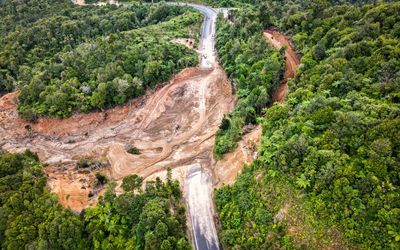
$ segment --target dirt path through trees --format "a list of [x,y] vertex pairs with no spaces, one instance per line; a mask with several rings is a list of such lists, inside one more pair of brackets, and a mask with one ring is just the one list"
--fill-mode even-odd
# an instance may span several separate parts
[[288,47],[285,51],[285,55],[286,59],[285,64],[285,70],[284,81],[280,85],[277,90],[273,98],[273,102],[282,102],[287,94],[288,92],[288,86],[287,81],[295,76],[296,70],[300,63],[300,59],[296,53],[294,46],[288,38],[284,35],[275,30],[265,30],[263,33],[264,36],[270,44],[279,50],[283,47]]
[[[238,146],[235,151],[224,155],[223,159],[218,161],[213,164],[214,178],[214,182],[217,187],[226,184],[232,184],[235,180],[237,176],[246,164],[250,164],[257,156],[257,152],[260,141],[262,130],[260,126],[255,126],[254,128],[250,128],[248,133],[246,133],[238,143]],[[284,102],[286,96],[288,92],[288,79],[289,79],[294,77],[298,66],[300,64],[300,60],[293,45],[287,37],[275,30],[264,30],[263,35],[270,44],[272,46],[279,50],[286,45],[285,55],[286,59],[285,64],[285,72],[284,79],[277,88],[272,99],[274,103]]]
[[[50,165],[44,170],[48,176],[48,185],[58,196],[63,205],[77,211],[96,203],[97,193],[102,189],[96,186],[95,173],[99,171],[118,182],[126,175],[137,174],[149,179],[159,172],[164,172],[167,167],[180,169],[195,163],[207,167],[212,161],[212,149],[214,142],[214,137],[223,115],[232,109],[235,99],[231,94],[231,88],[224,71],[216,63],[214,49],[214,36],[215,28],[210,23],[215,22],[216,14],[214,10],[199,6],[200,10],[207,16],[202,35],[202,43],[199,52],[201,56],[201,66],[196,68],[187,68],[172,78],[169,82],[155,90],[149,91],[144,97],[133,100],[125,105],[101,112],[86,114],[78,114],[66,119],[40,119],[35,123],[29,123],[19,118],[17,111],[17,100],[18,92],[7,94],[0,99],[0,146],[9,151],[14,152],[29,149],[39,154],[40,160]],[[107,167],[92,169],[76,169],[76,163],[81,159],[88,159],[110,163]],[[126,149],[133,146],[141,150],[139,155],[128,154]]]
[[[210,166],[214,172],[213,184],[232,183],[244,164],[250,163],[255,156],[261,132],[259,127],[243,137],[236,151],[227,155],[220,161],[214,162],[211,152],[214,141],[214,135],[224,114],[233,108],[234,99],[231,95],[230,85],[223,70],[218,66],[211,69],[189,68],[179,73],[167,84],[156,90],[150,91],[143,97],[131,101],[126,105],[114,108],[106,111],[87,114],[77,114],[67,119],[40,119],[35,125],[18,118],[16,109],[18,92],[7,94],[0,98],[0,145],[5,149],[13,152],[30,149],[38,153],[41,160],[49,164],[45,171],[49,176],[49,187],[58,194],[62,204],[78,211],[95,202],[95,196],[89,197],[94,187],[94,174],[75,168],[75,162],[82,158],[90,158],[98,160],[108,160],[110,164],[108,168],[97,170],[105,173],[111,178],[118,180],[129,174],[136,173],[148,177],[168,167],[177,168],[199,162],[205,167]],[[285,80],[292,77],[299,62],[293,49],[290,45],[286,51],[287,57]],[[265,31],[264,34],[272,44],[278,48],[289,44],[285,37],[275,31]],[[274,99],[281,102],[286,94],[287,82],[283,81]],[[132,155],[126,152],[126,147],[131,145],[137,147],[141,151],[141,155]]]

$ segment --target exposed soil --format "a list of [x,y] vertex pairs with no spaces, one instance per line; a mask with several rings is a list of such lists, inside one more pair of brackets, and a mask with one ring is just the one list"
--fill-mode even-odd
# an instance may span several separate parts
[[287,94],[288,92],[288,86],[287,81],[295,76],[296,70],[299,64],[300,64],[300,60],[297,54],[293,44],[291,43],[289,38],[275,30],[264,30],[263,34],[267,41],[278,50],[285,46],[288,48],[285,51],[285,58],[286,56],[285,65],[285,70],[284,81],[281,83],[276,92],[273,99],[273,102],[282,102]]
[[215,186],[219,187],[223,185],[228,185],[233,183],[238,175],[245,165],[250,164],[257,156],[257,151],[261,136],[262,130],[260,126],[254,126],[249,133],[245,134],[239,142],[237,147],[234,152],[229,153],[225,154],[221,160],[215,162],[213,166],[214,172],[214,178]]
[[72,0],[72,2],[76,4],[81,6],[86,5],[85,2],[85,0]]
[[[102,170],[109,178],[120,180],[125,176],[131,174],[138,174],[146,178],[168,167],[175,168],[200,162],[204,162],[204,166],[209,165],[212,159],[211,153],[214,140],[214,135],[224,114],[233,108],[234,101],[228,81],[224,72],[219,66],[211,69],[188,68],[179,73],[167,84],[154,91],[149,91],[144,97],[133,100],[126,105],[114,108],[107,111],[87,114],[78,114],[66,119],[40,119],[34,125],[19,118],[16,111],[17,103],[16,99],[18,92],[7,94],[0,99],[0,145],[5,149],[12,152],[21,151],[28,148],[38,153],[41,161],[49,164],[45,171],[49,177],[49,187],[57,194],[62,205],[78,211],[95,202],[96,196],[88,197],[93,190],[94,172],[83,173],[74,167],[77,160],[84,158],[107,159],[110,164],[109,168]],[[140,149],[141,155],[131,155],[124,150],[126,145],[132,145]]]
[[[109,5],[115,5],[119,6],[121,4],[116,0],[106,0],[108,1],[98,2],[91,5],[95,5],[100,6]],[[72,0],[73,3],[81,6],[89,5],[91,4],[87,4],[86,5],[85,0]]]
[[[171,167],[173,176],[181,181],[188,204],[190,216],[189,223],[195,239],[195,245],[200,248],[218,249],[218,239],[214,224],[214,215],[211,195],[212,191],[211,176],[214,186],[232,183],[245,164],[249,164],[256,156],[262,128],[257,126],[244,135],[236,151],[226,155],[222,160],[215,162],[212,155],[215,134],[224,114],[232,110],[235,100],[225,73],[217,63],[214,46],[216,11],[201,5],[191,5],[206,15],[199,50],[201,62],[200,67],[184,69],[166,84],[148,92],[145,96],[131,101],[126,105],[113,108],[106,111],[87,114],[76,114],[67,119],[39,119],[34,125],[19,118],[16,110],[18,92],[7,94],[0,98],[0,146],[9,151],[16,152],[28,149],[38,153],[40,160],[48,164],[44,171],[48,176],[48,185],[52,192],[56,193],[62,205],[78,212],[87,207],[95,204],[99,195],[104,190],[96,182],[95,173],[100,172],[120,184],[123,177],[132,174],[137,174],[148,180],[153,180],[157,177],[166,178],[166,167]],[[285,79],[275,94],[274,101],[282,102],[287,92],[287,79],[293,77],[298,61],[297,57],[292,58],[292,47],[288,46]],[[109,161],[108,167],[92,170],[76,169],[75,164],[81,157]],[[269,41],[279,49],[287,42],[280,33],[264,31],[266,38],[271,34]],[[140,155],[133,155],[126,152],[126,146],[134,146],[140,150]],[[194,43],[187,39],[178,39],[174,41],[192,48]],[[77,4],[84,5],[84,1],[76,0]]]
[[184,45],[189,48],[192,49],[194,48],[195,43],[195,39],[191,38],[175,38],[177,39],[173,39],[172,42],[173,42]]
[[[100,171],[118,182],[125,176],[131,174],[139,174],[147,180],[165,176],[167,167],[173,168],[173,175],[183,182],[189,165],[199,164],[205,169],[209,168],[213,173],[213,184],[218,185],[232,183],[245,164],[249,164],[255,158],[262,128],[256,127],[250,132],[243,136],[236,151],[226,155],[222,160],[215,162],[211,154],[214,141],[214,137],[223,116],[233,108],[235,98],[231,94],[231,89],[223,70],[216,65],[212,39],[206,38],[199,51],[202,59],[201,67],[185,69],[175,76],[170,82],[123,106],[116,107],[103,112],[97,112],[86,114],[76,114],[66,119],[40,119],[34,124],[20,119],[16,111],[18,91],[0,97],[0,146],[11,152],[18,152],[27,149],[37,152],[42,161],[49,164],[45,171],[49,177],[48,186],[57,194],[62,205],[77,211],[96,203],[97,195],[102,189],[96,186],[95,173]],[[110,164],[108,168],[89,172],[76,169],[75,164],[81,158],[92,158],[100,160],[107,160]],[[285,79],[292,78],[299,61],[292,47],[288,45]],[[271,43],[278,48],[289,44],[284,36],[274,31],[265,31],[264,34]],[[283,81],[273,100],[282,101],[287,92],[287,81]],[[131,155],[124,150],[129,144],[140,149],[141,155]],[[209,36],[213,37],[213,29],[209,28],[211,32]]]

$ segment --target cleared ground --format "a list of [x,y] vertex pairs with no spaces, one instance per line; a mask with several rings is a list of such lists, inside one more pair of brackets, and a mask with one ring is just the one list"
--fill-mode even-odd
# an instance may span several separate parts
[[274,30],[264,30],[263,34],[267,41],[278,50],[286,46],[285,55],[286,58],[285,63],[285,70],[284,81],[280,85],[275,94],[272,102],[280,102],[284,99],[288,92],[288,87],[287,80],[294,77],[298,66],[300,64],[300,60],[295,50],[294,46],[288,37]]
[[[40,159],[50,165],[45,169],[49,177],[49,185],[58,195],[63,205],[68,206],[75,210],[80,210],[88,205],[91,180],[81,181],[83,174],[74,168],[75,161],[83,157],[97,159],[107,159],[111,166],[105,170],[110,178],[121,180],[124,176],[135,173],[139,174],[145,178],[169,166],[173,168],[194,163],[200,161],[211,162],[211,155],[214,139],[214,135],[224,114],[232,108],[235,99],[231,95],[230,85],[227,81],[224,71],[218,67],[211,69],[192,68],[186,69],[173,78],[170,83],[142,98],[134,100],[124,106],[115,108],[102,113],[79,114],[67,119],[41,119],[35,124],[30,124],[17,117],[16,102],[17,93],[13,93],[3,96],[0,100],[0,144],[5,149],[11,151],[19,151],[28,148],[39,153]],[[127,153],[125,149],[126,145],[132,145],[140,149],[141,155],[132,155]]]

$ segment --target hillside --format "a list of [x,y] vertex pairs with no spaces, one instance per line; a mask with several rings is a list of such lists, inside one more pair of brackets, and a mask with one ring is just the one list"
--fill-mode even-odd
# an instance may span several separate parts
[[0,249],[212,249],[400,249],[400,15],[400,2],[381,0],[196,0],[197,4],[181,2],[154,3],[137,1],[0,0]]
[[[400,9],[399,3],[362,4],[334,3],[323,1],[313,2],[287,1],[283,4],[271,1],[250,7],[246,15],[254,9],[260,23],[265,27],[275,26],[290,36],[302,56],[295,78],[289,82],[289,92],[286,102],[269,107],[258,121],[262,125],[263,131],[257,161],[244,169],[234,185],[224,187],[216,192],[215,197],[222,224],[221,241],[226,248],[260,249],[273,248],[333,249],[346,247],[365,249],[395,249],[399,247],[399,151],[400,125],[398,97],[400,93],[399,34],[400,20],[397,14]],[[229,29],[234,29],[242,18],[240,13],[232,18],[234,25]]]
[[[165,249],[190,249],[189,238],[187,234],[186,215],[179,182],[171,179],[169,170],[164,182],[155,177],[151,180],[144,180],[130,171],[121,176],[117,184],[104,167],[109,166],[108,160],[80,157],[64,161],[57,160],[50,165],[39,163],[39,158],[46,162],[39,148],[43,137],[50,157],[57,157],[68,152],[54,130],[65,136],[71,136],[74,130],[73,120],[77,121],[75,128],[84,130],[88,138],[90,126],[98,130],[97,115],[105,122],[106,113],[93,113],[79,119],[49,119],[45,116],[63,117],[81,115],[76,112],[88,112],[123,104],[136,97],[143,97],[149,89],[160,90],[160,85],[183,69],[198,64],[197,52],[173,40],[189,37],[197,47],[201,15],[190,8],[176,6],[135,4],[118,8],[114,6],[77,6],[68,1],[7,1],[0,2],[0,86],[1,98],[0,145],[18,153],[0,152],[0,243],[1,249]],[[18,140],[27,148],[39,152],[39,156],[31,151],[22,152],[21,147],[13,144],[11,140]],[[87,202],[82,206],[80,202],[93,199],[97,205],[89,209]],[[54,151],[54,142],[64,148],[58,152]],[[71,138],[64,141],[66,145],[77,142]],[[118,107],[124,111],[128,107],[136,111],[137,106]],[[54,188],[54,182],[60,183],[61,189]],[[88,154],[78,147],[75,152]],[[178,86],[166,88],[172,91]],[[100,132],[94,136],[105,135]],[[17,104],[20,117],[16,112]],[[84,126],[79,122],[88,122]],[[133,147],[129,144],[129,153]],[[72,177],[72,184],[67,182]],[[57,196],[49,192],[56,192]]]
[[[136,175],[125,178],[123,184],[124,192],[117,197],[111,185],[95,208],[90,208],[78,215],[74,214],[69,210],[60,206],[56,197],[48,192],[46,188],[46,177],[42,171],[42,166],[38,161],[37,156],[29,151],[17,154],[0,153],[0,237],[2,249],[20,249],[28,247],[35,249],[165,249],[190,249],[186,236],[185,208],[182,204],[179,183],[170,179],[163,183],[159,178],[154,182],[148,182],[143,190],[141,190],[142,179]],[[97,179],[97,185],[103,185],[107,180],[100,175]]]

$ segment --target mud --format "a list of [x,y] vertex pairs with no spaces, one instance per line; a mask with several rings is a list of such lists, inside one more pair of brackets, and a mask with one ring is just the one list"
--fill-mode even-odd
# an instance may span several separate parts
[[[45,170],[49,177],[49,188],[58,195],[63,205],[77,211],[95,203],[96,196],[88,197],[93,188],[95,170],[88,174],[80,172],[74,167],[77,160],[81,158],[92,158],[109,161],[111,167],[102,170],[108,177],[118,181],[127,175],[136,173],[150,179],[158,172],[165,172],[166,167],[181,169],[191,164],[201,162],[203,167],[211,167],[214,174],[213,181],[215,186],[232,183],[245,164],[249,164],[255,158],[262,128],[257,127],[243,137],[235,151],[224,156],[222,160],[215,162],[211,154],[214,141],[214,135],[218,128],[222,116],[233,108],[234,98],[224,72],[218,65],[211,69],[201,68],[188,68],[179,73],[169,82],[155,90],[149,91],[144,97],[132,100],[128,104],[105,111],[86,114],[78,114],[66,119],[40,119],[34,124],[22,120],[16,112],[18,91],[0,97],[0,144],[4,149],[14,152],[30,149],[38,153],[40,159],[49,165]],[[264,35],[277,49],[288,45],[285,78],[273,99],[279,102],[283,101],[287,91],[287,79],[293,76],[299,61],[294,50],[283,36],[275,31],[265,31]],[[141,151],[140,155],[129,155],[124,148],[129,145],[133,145]],[[181,172],[179,180],[184,180],[185,172]]]
[[[16,112],[18,91],[0,97],[0,146],[11,152],[17,152],[29,149],[38,153],[40,160],[48,164],[44,171],[48,176],[48,185],[51,191],[56,193],[62,205],[78,212],[87,207],[96,204],[98,195],[102,193],[102,187],[97,185],[95,173],[100,172],[120,183],[123,177],[130,174],[137,174],[151,181],[157,177],[165,178],[167,166],[172,168],[173,177],[179,179],[186,194],[193,220],[208,217],[203,221],[193,221],[193,233],[206,238],[200,242],[211,242],[213,246],[217,239],[215,231],[209,238],[201,226],[203,222],[206,228],[213,228],[212,222],[211,181],[214,187],[232,183],[245,164],[249,164],[255,158],[261,134],[261,127],[256,127],[243,136],[236,151],[227,155],[221,160],[216,162],[211,154],[214,143],[214,136],[224,114],[232,110],[236,98],[231,95],[231,87],[223,70],[217,64],[214,50],[215,16],[211,9],[201,9],[208,16],[202,30],[202,42],[198,48],[201,59],[200,67],[185,69],[170,80],[156,89],[149,91],[141,98],[131,100],[128,104],[110,109],[106,111],[87,114],[76,114],[67,119],[40,119],[34,124],[22,120]],[[293,77],[298,61],[297,57],[293,58],[290,45],[287,54],[285,80],[280,86],[274,98],[275,101],[283,101],[287,91],[287,79]],[[109,161],[109,167],[90,171],[79,170],[74,166],[81,157]],[[208,203],[205,216],[193,212],[196,208],[196,195],[200,191]],[[265,31],[264,36],[278,49],[286,44],[279,33]],[[136,146],[140,151],[141,155],[132,155],[126,152],[126,146]],[[204,184],[201,188],[198,183]]]

